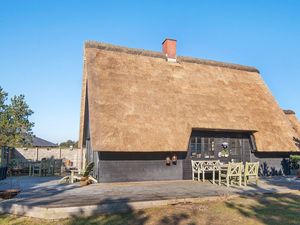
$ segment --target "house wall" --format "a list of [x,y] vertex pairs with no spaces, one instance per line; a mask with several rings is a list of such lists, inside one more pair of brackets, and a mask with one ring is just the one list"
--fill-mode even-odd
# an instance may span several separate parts
[[[187,153],[179,152],[154,152],[150,153],[140,152],[99,152],[93,151],[89,141],[86,142],[87,150],[87,161],[95,163],[95,168],[92,175],[101,182],[115,182],[138,181],[161,180],[192,180],[191,156],[195,160],[204,160],[191,155],[191,145]],[[245,161],[260,162],[260,168],[259,172],[261,176],[278,175],[290,175],[289,162],[290,154],[296,154],[298,153],[284,152],[279,152],[281,151],[271,153],[265,152],[264,153],[256,152],[251,143],[251,135],[246,133],[242,133],[203,131],[195,130],[197,131],[192,132],[191,137],[207,137],[214,138],[215,147],[215,151],[219,152],[218,147],[222,142],[227,141],[231,146],[231,141],[237,138],[242,141],[242,152],[240,160]],[[165,161],[167,156],[171,157],[174,153],[178,158],[176,165],[172,164],[168,166]],[[214,159],[218,159],[227,164],[230,158],[218,158],[215,153]]]
[[251,161],[259,161],[260,163],[260,170],[259,172],[261,176],[266,176],[273,175],[271,176],[278,175],[290,175],[289,160],[290,155],[300,154],[299,152],[297,153],[276,152],[270,153],[266,152],[262,153],[258,152],[254,152],[256,153],[251,153]]
[[[172,154],[164,153],[113,153],[93,152],[97,154],[92,157],[99,157],[93,160],[98,162],[95,167],[94,176],[101,182],[126,182],[130,181],[173,180],[192,180],[192,175],[191,160],[187,154],[181,153],[175,153],[178,157],[177,164],[168,166],[166,165],[165,160],[166,156]],[[290,174],[289,165],[289,158],[290,154],[296,154],[294,153],[257,153],[250,153],[250,161],[254,162],[259,161],[260,163],[260,176],[288,175]]]
[[99,176],[98,178],[100,182],[112,182],[135,181],[164,180],[183,180],[183,162],[187,154],[175,153],[178,157],[176,165],[172,163],[167,166],[165,160],[167,156],[171,157],[173,153],[144,153],[105,153],[101,152],[98,153],[99,159],[98,172]]

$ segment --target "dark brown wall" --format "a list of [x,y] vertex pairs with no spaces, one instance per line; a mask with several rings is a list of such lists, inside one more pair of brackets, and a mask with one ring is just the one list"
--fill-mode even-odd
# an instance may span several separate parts
[[[145,154],[127,153],[101,153],[97,152],[94,156],[94,162],[97,162],[96,167],[94,172],[94,176],[97,177],[100,182],[115,182],[138,181],[161,180],[188,180],[192,179],[191,174],[191,160],[184,154],[178,154],[177,164],[168,166],[165,163],[165,153],[155,154],[151,155],[150,153]],[[251,161],[260,161],[260,175],[278,175],[289,174],[288,160],[291,153],[251,153]],[[95,159],[95,157],[100,157],[99,159]]]
[[256,153],[251,153],[251,161],[259,161],[260,163],[260,170],[259,172],[261,176],[278,175],[289,175],[290,173],[289,162],[289,158],[291,154],[300,154],[298,153],[290,153],[280,152],[268,153],[264,153],[254,152]]
[[[100,182],[111,182],[134,181],[164,180],[183,180],[183,170],[182,164],[183,160],[187,155],[183,153],[167,153],[165,152],[159,153],[107,153],[101,152],[99,155],[99,166],[98,170]],[[173,154],[177,155],[178,159],[176,164],[166,165],[165,160],[166,156],[172,156]]]
[[[179,152],[127,152],[95,152],[91,150],[91,146],[87,144],[88,155],[89,161],[94,161],[95,165],[95,169],[93,172],[93,176],[101,182],[113,182],[136,181],[163,180],[179,180],[184,179],[189,181],[192,177],[192,173],[190,152],[185,153]],[[214,141],[219,145],[221,144],[224,138],[237,137],[242,138],[243,142],[243,152],[241,160],[245,162],[248,161],[260,161],[260,175],[276,175],[289,174],[289,157],[291,153],[278,152],[272,153],[265,153],[253,152],[248,134],[239,134],[217,133],[211,133],[207,132],[206,134],[197,132],[193,132],[192,136],[215,136]],[[168,166],[165,161],[167,156],[171,157],[175,154],[178,158],[176,165],[172,164]],[[230,158],[219,158],[226,164]]]

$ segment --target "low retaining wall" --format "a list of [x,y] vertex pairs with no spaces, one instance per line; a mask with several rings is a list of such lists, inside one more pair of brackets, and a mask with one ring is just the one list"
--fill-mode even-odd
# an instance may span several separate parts
[[72,166],[79,168],[81,168],[81,164],[82,160],[81,151],[80,149],[75,149],[71,150],[67,148],[67,149],[61,148],[63,149],[57,148],[15,148],[11,153],[11,159],[29,160],[33,160],[33,161],[37,160],[41,160],[43,158],[65,159],[72,161]]
[[[220,196],[201,196],[203,197],[183,198],[178,198],[159,200],[134,201],[130,202],[125,201],[121,202],[114,202],[95,205],[78,206],[70,207],[51,207],[28,206],[21,203],[9,204],[2,204],[0,207],[0,213],[6,213],[36,218],[52,220],[56,220],[61,219],[79,217],[88,217],[98,215],[118,213],[122,213],[131,212],[137,210],[170,205],[180,204],[195,203],[205,203],[209,201],[215,201],[220,199]],[[226,196],[227,199],[231,199],[239,195],[233,193]]]

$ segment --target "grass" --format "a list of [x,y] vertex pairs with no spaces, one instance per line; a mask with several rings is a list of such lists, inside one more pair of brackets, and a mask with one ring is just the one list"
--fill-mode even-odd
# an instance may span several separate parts
[[232,225],[237,224],[251,225],[262,224],[279,225],[283,224],[287,225],[300,224],[300,193],[291,193],[289,194],[276,194],[239,197],[231,199],[222,198],[214,201],[207,201],[195,204],[179,204],[136,211],[124,214],[103,215],[86,218],[74,218],[55,221],[43,220],[24,217],[20,217],[12,215],[0,215],[0,224],[11,225],[15,225],[19,224],[26,225],[56,225],[87,225],[89,224],[94,225],[98,224],[113,225],[118,224],[123,225],[128,224],[163,225],[172,224],[177,225],[186,224],[190,225],[203,224],[209,224],[213,225],[222,224],[228,224]]

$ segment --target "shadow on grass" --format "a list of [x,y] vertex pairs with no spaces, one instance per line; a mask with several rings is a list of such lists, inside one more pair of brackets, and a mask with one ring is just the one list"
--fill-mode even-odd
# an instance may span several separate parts
[[[131,210],[131,211],[126,213],[110,214],[90,217],[86,218],[82,218],[78,217],[78,218],[73,217],[67,224],[68,225],[144,225],[148,220],[152,219],[142,210],[135,211]],[[190,217],[191,216],[186,213],[181,213],[177,214],[173,214],[164,216],[158,221],[157,225],[174,225],[185,224],[187,223],[183,223],[188,221]],[[188,223],[188,225],[195,225],[195,223]]]
[[[153,214],[146,213],[144,210],[135,210],[130,204],[130,198],[119,198],[115,199],[107,198],[98,203],[99,208],[95,208],[91,214],[94,215],[87,218],[83,218],[84,210],[79,210],[78,214],[73,214],[70,220],[66,225],[100,225],[144,225],[148,220],[153,221]],[[167,213],[161,217],[157,215],[160,218],[156,225],[167,225],[171,224],[174,225],[178,225],[188,221],[191,215],[187,213],[173,213],[171,214]],[[194,223],[190,223],[187,225],[195,225]]]
[[115,199],[107,198],[98,203],[99,207],[100,208],[96,208],[91,212],[92,216],[85,218],[81,217],[86,214],[85,213],[84,209],[80,209],[76,214],[73,214],[70,220],[67,225],[124,225],[142,225],[146,223],[149,218],[142,209],[137,211],[132,208],[129,203],[131,199],[125,198],[119,198]]
[[[181,214],[173,214],[169,216],[164,216],[160,221],[158,224],[161,225],[168,225],[172,224],[173,225],[177,225],[181,224],[185,221],[189,219],[190,216],[188,214],[184,213],[179,213]],[[194,223],[189,223],[189,225],[194,225]]]
[[145,215],[144,211],[140,210],[141,211],[124,213],[114,214],[110,214],[85,218],[80,218],[73,217],[70,221],[65,224],[70,225],[143,225],[148,221],[149,217]]
[[17,221],[15,221],[15,217],[10,215],[11,214],[0,214],[0,219],[1,223],[0,224],[5,224],[3,223],[10,224],[12,223]]
[[239,202],[229,201],[225,203],[227,207],[238,210],[243,216],[256,219],[260,221],[265,224],[272,225],[283,225],[281,224],[289,225],[300,224],[300,195],[289,193],[291,194],[259,194],[251,196],[241,196],[242,199],[251,198],[252,200],[251,204],[245,204],[243,201]]

